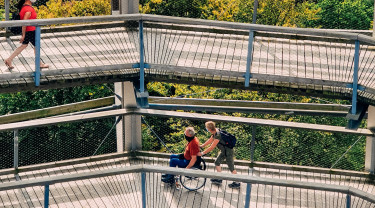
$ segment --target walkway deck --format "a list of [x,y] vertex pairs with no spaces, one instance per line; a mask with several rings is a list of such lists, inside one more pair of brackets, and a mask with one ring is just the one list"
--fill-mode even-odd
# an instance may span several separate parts
[[[139,30],[137,22],[118,23],[114,20],[144,20],[144,46],[146,69],[146,81],[163,81],[235,88],[249,89],[244,87],[248,58],[249,30],[256,31],[252,49],[250,89],[315,95],[322,97],[332,97],[351,99],[352,90],[347,86],[353,83],[355,44],[355,40],[360,40],[358,82],[363,87],[358,91],[360,101],[375,104],[374,40],[363,35],[325,30],[287,28],[257,25],[147,15],[122,15],[107,17],[103,21],[113,20],[109,22],[93,25],[67,26],[42,30],[41,49],[42,60],[52,66],[42,71],[41,87],[37,88],[33,86],[32,74],[34,67],[33,49],[30,47],[14,60],[15,69],[10,71],[0,62],[0,92],[12,92],[22,90],[55,88],[78,85],[139,79],[139,68],[134,68],[140,62],[139,43]],[[0,57],[6,59],[18,43],[18,37],[7,38],[4,33],[0,39]],[[94,22],[88,18],[82,19],[67,18],[54,22]],[[40,20],[40,25],[52,25],[54,20]],[[100,21],[98,17],[94,21]]]
[[[50,185],[50,207],[141,207],[140,173],[135,173],[52,185]],[[241,190],[233,190],[227,187],[228,182],[224,180],[223,185],[219,186],[212,184],[208,181],[204,189],[194,192],[189,192],[184,189],[178,190],[172,186],[165,185],[160,182],[161,175],[154,173],[146,173],[147,207],[243,207],[246,188],[246,184],[242,184]],[[30,180],[37,178],[71,174],[134,165],[142,163],[157,165],[167,165],[167,160],[162,158],[148,157],[140,157],[129,159],[126,154],[115,154],[111,155],[99,156],[91,158],[78,159],[71,161],[64,161],[55,163],[32,166],[21,168],[19,175],[20,180]],[[345,203],[345,196],[326,192],[260,185],[253,184],[250,207],[343,207]],[[266,178],[274,178],[298,181],[307,181],[317,183],[351,186],[369,193],[375,194],[374,183],[357,173],[343,172],[343,174],[323,174],[318,171],[312,172],[285,170],[270,168],[250,168],[237,166],[239,174],[260,176]],[[24,189],[0,192],[0,207],[42,207],[44,187],[32,187]],[[9,170],[1,170],[0,183],[5,183],[16,180]],[[369,204],[357,198],[352,198],[352,207],[375,207],[375,204]],[[209,162],[207,171],[213,171],[213,165]]]

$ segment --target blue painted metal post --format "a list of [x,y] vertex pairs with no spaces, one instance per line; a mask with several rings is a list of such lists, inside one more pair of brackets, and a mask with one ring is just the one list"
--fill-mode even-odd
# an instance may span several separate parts
[[39,86],[40,84],[40,44],[41,34],[41,30],[40,26],[36,26],[35,37],[35,74],[34,72],[35,78],[35,86]]
[[351,195],[349,194],[347,194],[346,201],[346,208],[350,208],[351,206]]
[[249,183],[247,183],[246,193],[245,204],[245,208],[249,208],[250,206],[250,202],[251,188],[252,185]]
[[14,168],[17,169],[18,169],[19,161],[19,144],[18,129],[14,130]]
[[247,62],[246,66],[245,81],[245,87],[249,87],[249,86],[251,75],[251,73],[250,75],[252,61],[253,47],[254,33],[251,29],[249,33],[248,47]]
[[142,207],[145,208],[146,208],[146,176],[145,172],[142,172],[141,174],[141,178],[142,188],[141,186],[142,192]]
[[44,198],[45,196],[44,201],[44,208],[48,208],[49,204],[49,184],[47,184],[45,185],[45,189]]
[[358,82],[358,78],[359,60],[359,55],[360,43],[357,39],[355,42],[355,46],[354,63],[353,81],[352,92],[352,105],[351,114],[355,115],[357,112],[356,113],[357,107],[357,98]]
[[139,30],[140,48],[140,91],[142,94],[145,90],[144,83],[144,45],[143,28],[143,22],[141,19],[139,22]]

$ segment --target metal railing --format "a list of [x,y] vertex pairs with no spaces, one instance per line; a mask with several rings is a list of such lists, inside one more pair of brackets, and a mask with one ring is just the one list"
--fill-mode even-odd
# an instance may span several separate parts
[[[38,163],[37,161],[33,163],[23,163],[19,164],[19,150],[18,146],[21,145],[20,153],[24,159],[25,152],[34,151],[50,151],[52,147],[61,148],[58,152],[62,153],[64,148],[72,149],[67,146],[61,146],[64,142],[58,139],[62,136],[68,137],[74,135],[67,133],[69,125],[64,125],[73,123],[72,128],[75,129],[85,122],[95,121],[101,119],[109,118],[106,128],[86,129],[82,129],[83,134],[88,134],[85,136],[80,136],[80,138],[85,138],[85,141],[91,141],[99,145],[106,137],[107,131],[109,132],[111,127],[115,121],[116,116],[134,115],[149,116],[168,119],[171,118],[194,122],[193,126],[201,129],[203,125],[198,125],[197,121],[203,122],[209,120],[222,123],[225,125],[230,124],[231,128],[235,125],[238,126],[237,130],[239,134],[240,142],[237,148],[241,148],[242,153],[247,152],[251,149],[251,158],[247,158],[248,154],[242,158],[263,162],[277,162],[270,156],[265,158],[264,152],[258,152],[254,160],[254,149],[261,146],[255,144],[254,131],[251,132],[252,126],[268,126],[274,128],[281,128],[302,129],[335,133],[349,134],[361,136],[373,136],[372,132],[366,129],[350,130],[344,127],[302,123],[238,117],[196,113],[191,113],[146,109],[119,109],[100,112],[93,112],[85,114],[73,115],[33,120],[0,125],[0,132],[2,135],[3,152],[10,152],[7,154],[3,155],[4,168],[10,168],[13,163],[15,167]],[[21,141],[19,145],[19,137],[26,137],[30,139],[43,137],[43,143],[39,142],[42,146],[29,149],[24,149],[28,140]],[[329,160],[322,160],[319,155],[314,155],[313,150],[309,150],[309,158],[317,158],[313,160],[314,164],[326,164],[318,167],[330,167],[333,162]],[[292,158],[287,162],[279,155],[278,157],[282,163],[293,165],[297,164],[302,165],[308,165],[299,162],[306,160],[301,157]],[[157,124],[158,128],[162,130],[159,136],[168,136],[173,132],[168,124],[163,125]],[[143,142],[152,148],[157,147],[152,142],[153,134],[144,129],[144,132],[147,138],[143,138]],[[348,147],[346,145],[352,145],[351,139],[343,138],[347,143],[338,150],[330,150],[330,152],[325,154],[333,153],[342,155]],[[360,152],[353,152],[353,158],[361,158],[355,163],[363,164],[364,155],[360,155]],[[280,149],[279,154],[294,155]],[[152,149],[146,148],[143,150],[152,151],[160,151],[160,149]],[[54,132],[60,132],[59,128],[63,129],[63,136]],[[41,149],[44,143],[49,147],[45,150]],[[340,164],[341,169],[358,170],[347,167],[343,168]],[[115,144],[117,141],[107,139],[107,141]],[[262,141],[264,138],[257,138],[257,141]],[[201,136],[207,136],[201,132],[200,132]],[[53,157],[48,157],[49,162]],[[14,155],[11,147],[14,147]],[[64,160],[70,158],[60,158]],[[153,122],[149,125],[155,125]],[[87,147],[85,144],[82,148]]]
[[[312,84],[328,86],[336,86],[342,88],[341,93],[344,93],[351,89],[353,107],[351,113],[356,115],[357,92],[361,96],[367,93],[374,94],[375,90],[369,84],[358,82],[361,77],[359,65],[361,61],[359,56],[360,52],[360,43],[365,45],[366,47],[375,45],[375,40],[365,35],[358,34],[347,32],[340,32],[328,30],[316,29],[288,28],[284,27],[239,23],[216,21],[184,18],[143,14],[132,14],[130,15],[120,15],[106,16],[65,18],[13,21],[5,21],[0,23],[0,27],[24,26],[29,25],[36,26],[36,47],[35,70],[34,75],[35,85],[39,87],[41,74],[40,71],[40,27],[49,25],[87,23],[119,21],[138,21],[139,45],[139,63],[111,65],[104,68],[87,67],[84,71],[77,69],[70,69],[71,72],[85,72],[103,70],[116,70],[126,68],[139,68],[140,74],[140,88],[142,93],[144,89],[144,74],[146,68],[169,70],[176,72],[182,72],[186,71],[198,73],[202,73],[202,69],[191,67],[179,66],[175,66],[171,69],[162,65],[155,63],[146,63],[146,54],[144,54],[145,41],[143,37],[143,22],[152,22],[170,24],[185,24],[194,25],[197,27],[215,27],[216,29],[237,30],[248,32],[260,32],[285,34],[293,36],[285,39],[294,39],[294,35],[306,37],[323,38],[327,38],[334,42],[336,38],[348,41],[351,46],[355,47],[352,55],[348,55],[348,59],[354,58],[353,67],[347,67],[345,74],[349,73],[350,79],[344,78],[344,81],[338,80],[333,80],[319,79],[307,77],[293,77],[293,78],[277,75],[257,73],[252,71],[252,63],[253,51],[252,42],[256,41],[252,38],[248,38],[248,52],[246,68],[245,72],[230,71],[233,75],[245,77],[245,87],[248,87],[250,78],[261,80],[287,82],[306,84]],[[222,70],[205,70],[206,73],[215,75],[219,72],[224,76],[229,73]],[[49,72],[42,72],[46,75],[60,75],[69,71],[63,71],[58,70]],[[361,60],[365,65],[362,66],[362,74],[367,73],[364,68],[369,68],[371,64],[367,61]],[[30,76],[30,73],[23,73],[20,77],[25,77]],[[363,76],[367,83],[372,83],[367,76]],[[368,54],[361,59],[368,59],[372,54]],[[16,75],[5,75],[13,77]],[[352,50],[349,46],[348,50]]]
[[351,208],[351,197],[357,197],[369,203],[375,203],[375,196],[360,190],[350,187],[335,185],[292,181],[276,179],[271,179],[242,175],[232,175],[221,173],[206,172],[197,170],[181,169],[166,167],[160,167],[142,164],[144,165],[136,165],[129,167],[125,167],[121,168],[95,171],[68,175],[56,176],[45,178],[31,180],[11,182],[0,184],[0,191],[4,191],[29,187],[40,186],[44,186],[44,206],[48,208],[49,202],[49,197],[50,185],[58,183],[64,183],[89,179],[112,176],[131,173],[141,173],[141,177],[142,207],[146,207],[147,203],[146,192],[146,180],[145,173],[166,173],[176,175],[183,175],[195,177],[210,178],[225,180],[230,180],[245,183],[247,184],[245,202],[245,207],[249,208],[251,193],[251,186],[255,184],[259,184],[275,186],[297,188],[307,190],[312,190],[337,193],[346,194],[346,207]]

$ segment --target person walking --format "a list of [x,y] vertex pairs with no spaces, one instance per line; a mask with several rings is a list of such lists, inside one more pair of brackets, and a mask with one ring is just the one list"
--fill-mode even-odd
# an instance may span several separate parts
[[[198,156],[206,155],[208,153],[212,151],[215,147],[219,148],[220,152],[214,164],[217,172],[222,172],[220,164],[223,162],[224,158],[225,159],[229,169],[230,170],[232,174],[237,174],[237,172],[234,167],[234,150],[226,146],[225,147],[225,143],[222,139],[220,134],[220,130],[216,127],[214,122],[210,121],[209,121],[205,123],[206,130],[211,133],[211,137],[203,144],[199,147],[203,148],[209,145],[210,145],[207,149],[202,152],[199,153]],[[232,183],[228,185],[230,188],[240,188],[240,183],[236,182]],[[211,179],[211,183],[212,182],[216,184],[221,184],[223,180],[217,179]]]
[[[11,70],[15,67],[12,64],[13,59],[21,53],[28,45],[30,42],[34,47],[34,55],[35,53],[35,30],[36,30],[35,26],[22,26],[22,35],[20,39],[21,46],[18,47],[8,58],[4,60],[5,65],[7,66],[9,70]],[[36,0],[20,0],[17,6],[18,11],[19,9],[20,20],[26,20],[37,19],[37,14],[33,7],[32,8],[32,3],[36,3]],[[49,66],[41,61],[40,64],[40,68],[48,68]]]

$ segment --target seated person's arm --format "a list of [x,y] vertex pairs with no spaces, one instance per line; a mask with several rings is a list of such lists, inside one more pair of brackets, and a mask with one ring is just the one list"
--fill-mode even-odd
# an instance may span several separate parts
[[212,143],[214,139],[213,140],[213,136],[211,136],[205,143],[200,146],[202,148]]
[[197,160],[197,155],[192,155],[192,158],[189,163],[187,167],[186,166],[187,169],[193,167],[195,163]]
[[210,152],[216,147],[220,140],[218,139],[214,139],[212,143],[209,148],[202,152],[202,155],[204,155]]

